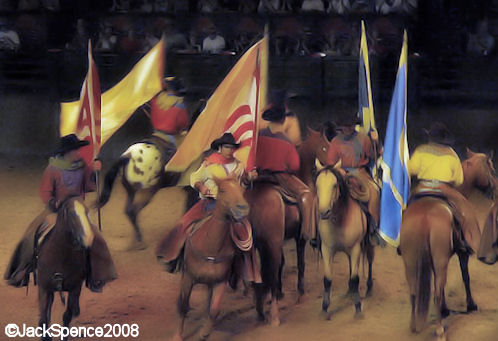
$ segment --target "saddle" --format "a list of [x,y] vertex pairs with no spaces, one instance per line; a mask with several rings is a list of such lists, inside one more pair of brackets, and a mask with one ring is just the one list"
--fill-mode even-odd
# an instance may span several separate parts
[[283,187],[279,184],[271,174],[266,174],[262,173],[264,174],[259,175],[255,182],[254,181],[254,186],[260,186],[266,184],[271,184],[273,188],[279,192],[282,198],[282,199],[286,205],[297,205],[297,199]]

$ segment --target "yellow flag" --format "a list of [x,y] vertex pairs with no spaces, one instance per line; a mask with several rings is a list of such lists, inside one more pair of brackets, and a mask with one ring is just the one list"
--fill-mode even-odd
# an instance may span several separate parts
[[[101,124],[102,128],[101,143],[104,144],[129,118],[135,111],[139,107],[148,101],[162,89],[162,81],[164,69],[164,39],[161,39],[134,67],[121,81],[112,88],[102,94],[102,101]],[[61,103],[60,128],[60,134],[63,136],[75,132],[79,115],[80,104],[78,100],[73,102]]]
[[359,113],[362,123],[359,130],[367,134],[371,131],[376,131],[371,86],[368,52],[368,49],[364,23],[362,20],[361,25],[362,30],[361,37],[360,48],[359,71],[359,83],[358,87],[359,93],[358,97],[359,101]]
[[213,140],[220,137],[225,132],[232,132],[236,141],[242,145],[235,155],[239,160],[245,163],[246,167],[253,167],[255,148],[257,141],[257,131],[262,109],[266,103],[268,60],[268,39],[266,36],[251,47],[238,61],[208,100],[205,108],[196,121],[175,154],[166,166],[167,171],[183,172],[209,148]]

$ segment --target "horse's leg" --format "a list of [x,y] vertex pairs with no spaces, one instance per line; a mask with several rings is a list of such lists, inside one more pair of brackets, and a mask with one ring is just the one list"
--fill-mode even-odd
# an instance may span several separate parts
[[476,311],[478,308],[473,299],[472,296],[470,288],[470,279],[468,269],[468,265],[469,255],[467,254],[462,254],[458,253],[459,262],[463,280],[464,282],[466,292],[467,306],[467,312]]
[[366,296],[370,296],[373,288],[372,267],[375,254],[375,250],[373,246],[372,245],[368,245],[367,247],[366,254],[368,262],[368,270],[367,287]]
[[[47,290],[39,286],[39,308],[40,312],[39,327],[44,327],[44,325],[47,330],[49,326],[51,318],[51,310],[54,297],[53,292]],[[49,341],[53,339],[49,337],[42,337],[42,341]]]
[[304,284],[305,262],[305,254],[306,240],[302,238],[298,237],[297,236],[296,243],[297,253],[298,275],[298,291],[299,295],[298,302],[301,302],[303,297],[305,293]]
[[321,249],[322,256],[324,264],[323,266],[324,272],[324,276],[323,281],[324,289],[322,305],[322,312],[326,319],[330,319],[330,315],[327,313],[330,302],[331,291],[332,279],[332,268],[334,253],[334,251],[322,242]]
[[358,274],[359,270],[359,266],[361,255],[361,243],[357,243],[351,250],[350,259],[350,263],[351,275],[349,281],[349,291],[352,293],[356,311],[356,315],[361,312],[361,299],[359,293],[359,276]]
[[180,294],[178,300],[178,312],[180,316],[180,321],[178,329],[176,334],[173,339],[176,340],[183,340],[182,336],[183,332],[185,319],[187,314],[189,310],[189,301],[194,282],[192,278],[189,274],[184,272],[182,275]]
[[283,253],[282,252],[281,262],[279,267],[278,282],[278,288],[277,297],[279,300],[284,298],[282,279],[283,275],[283,270],[285,263],[285,257]]
[[69,292],[68,297],[67,309],[63,315],[63,325],[67,327],[70,323],[73,317],[77,317],[78,316],[80,312],[79,305],[79,299],[81,291],[81,285],[75,289],[74,290]]
[[442,310],[444,298],[444,288],[446,284],[447,279],[447,275],[448,259],[441,259],[442,257],[436,258],[433,254],[434,272],[434,301],[436,309],[437,314],[437,318],[436,335],[439,340],[445,340],[445,331],[442,322],[443,317]]
[[208,338],[212,330],[218,316],[220,312],[221,305],[221,301],[225,292],[227,285],[225,281],[214,285],[210,287],[210,290],[208,306],[208,319],[204,325],[200,332],[201,339],[204,340]]
[[148,204],[155,193],[157,192],[158,188],[154,187],[149,188],[145,189],[141,189],[135,192],[131,187],[127,186],[128,192],[128,199],[126,207],[126,212],[131,222],[134,229],[135,235],[135,241],[131,245],[130,249],[137,249],[139,250],[144,249],[148,246],[143,242],[143,239],[141,231],[137,221],[138,213]]

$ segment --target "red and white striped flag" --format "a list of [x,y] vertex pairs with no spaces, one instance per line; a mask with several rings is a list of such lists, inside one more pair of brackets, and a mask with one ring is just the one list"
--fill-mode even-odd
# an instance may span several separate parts
[[88,71],[81,90],[80,99],[80,106],[79,115],[75,132],[79,139],[89,141],[89,145],[81,148],[81,154],[83,158],[88,165],[98,156],[101,144],[101,92],[98,71],[96,66],[92,57],[92,50],[91,43],[89,40],[88,47],[88,60],[89,64]]

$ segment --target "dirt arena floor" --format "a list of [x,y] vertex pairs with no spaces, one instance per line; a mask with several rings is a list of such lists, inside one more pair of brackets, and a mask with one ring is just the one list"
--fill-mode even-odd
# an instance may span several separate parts
[[[374,294],[363,301],[364,312],[359,318],[355,318],[353,303],[343,295],[347,292],[348,272],[347,259],[343,254],[336,258],[332,291],[333,295],[330,309],[333,313],[330,320],[324,320],[320,315],[322,291],[322,266],[317,253],[308,248],[306,260],[306,297],[303,303],[297,305],[295,248],[292,241],[285,246],[286,262],[284,285],[285,298],[280,302],[282,325],[276,328],[257,321],[251,293],[246,298],[240,290],[236,292],[229,291],[222,302],[223,312],[210,340],[399,340],[433,340],[435,315],[432,305],[426,328],[418,335],[411,334],[409,329],[410,305],[402,260],[392,247],[377,250],[374,266]],[[117,267],[119,278],[106,286],[103,293],[95,294],[84,288],[81,297],[81,315],[72,322],[73,326],[103,326],[107,323],[137,323],[139,327],[139,340],[168,340],[173,336],[177,325],[176,301],[179,293],[180,274],[168,274],[156,261],[153,251],[159,238],[168,231],[182,214],[185,197],[183,191],[176,188],[161,190],[139,217],[148,248],[142,251],[125,251],[132,238],[132,229],[124,214],[125,191],[118,183],[107,206],[102,210],[103,232]],[[448,307],[456,312],[445,320],[450,341],[498,341],[498,265],[487,266],[472,258],[470,262],[471,287],[480,311],[465,315],[465,293],[456,256],[451,262],[446,290]],[[25,165],[4,160],[0,164],[0,232],[0,270],[3,275],[12,251],[29,223],[43,207],[37,193],[44,163]],[[4,333],[5,324],[12,323],[36,326],[38,322],[37,288],[31,286],[26,296],[26,290],[8,287],[2,279],[0,283],[0,340],[9,340]],[[196,286],[191,301],[192,309],[188,316],[185,335],[187,340],[194,340],[203,320],[206,307],[206,287]],[[56,295],[51,322],[61,324],[64,308]],[[361,276],[360,289],[363,297],[365,290],[365,272]],[[95,196],[89,196],[88,201],[94,200]]]

